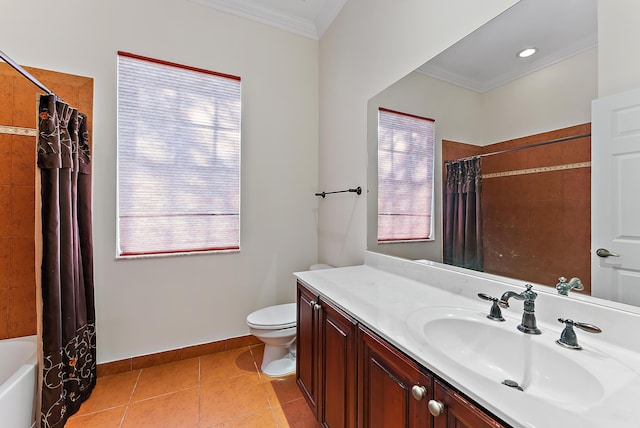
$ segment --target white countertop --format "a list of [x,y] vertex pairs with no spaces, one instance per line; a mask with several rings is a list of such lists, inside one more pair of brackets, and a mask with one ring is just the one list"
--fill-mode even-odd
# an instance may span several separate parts
[[[563,357],[574,358],[575,353],[585,353],[576,358],[589,357],[593,359],[605,354],[613,356],[617,362],[611,367],[623,367],[624,379],[608,389],[606,397],[596,401],[587,399],[589,391],[585,391],[585,402],[573,396],[570,404],[541,398],[512,389],[464,369],[464,361],[454,361],[411,333],[407,319],[417,311],[441,307],[467,308],[487,315],[491,304],[476,297],[479,292],[499,297],[506,290],[523,291],[523,284],[491,276],[473,275],[437,264],[414,262],[367,252],[364,265],[295,273],[298,279],[394,345],[416,361],[460,390],[491,412],[513,426],[530,428],[571,427],[582,428],[597,427],[636,428],[640,426],[640,351],[640,329],[640,315],[632,308],[588,298],[568,298],[534,287],[539,294],[536,303],[537,323],[543,334],[535,336],[529,335],[532,340],[552,343],[559,338],[564,326],[555,320],[560,317],[597,325],[603,329],[603,334],[595,335],[576,330],[583,352],[558,347]],[[498,328],[515,328],[521,322],[522,302],[516,302],[502,312],[507,321]],[[495,323],[480,316],[480,322]],[[603,365],[610,364],[603,358]]]

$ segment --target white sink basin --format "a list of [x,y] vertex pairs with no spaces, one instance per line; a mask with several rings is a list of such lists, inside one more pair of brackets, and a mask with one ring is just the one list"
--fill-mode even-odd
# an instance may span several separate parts
[[429,346],[429,352],[438,354],[439,358],[446,358],[461,370],[479,375],[496,384],[508,380],[518,385],[523,391],[513,388],[514,393],[529,394],[558,405],[567,404],[582,407],[598,401],[639,374],[603,353],[590,349],[579,351],[564,348],[554,344],[560,332],[544,332],[540,335],[525,334],[517,330],[518,319],[508,318],[504,323],[486,319],[486,313],[472,309],[441,307],[421,309],[407,316],[407,324],[410,332],[418,341]]

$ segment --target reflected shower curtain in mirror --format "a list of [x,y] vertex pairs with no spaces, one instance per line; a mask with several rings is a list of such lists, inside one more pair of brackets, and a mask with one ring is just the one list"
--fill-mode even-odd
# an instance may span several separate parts
[[444,255],[443,262],[448,264],[481,271],[483,270],[483,253],[481,203],[481,158],[477,156],[472,158],[445,162],[446,174],[443,211],[444,215],[444,241],[443,245]]
[[86,117],[52,95],[41,95],[38,105],[38,165],[41,177],[42,219],[42,339],[43,357],[40,425],[45,428],[64,426],[67,418],[78,410],[82,402],[88,397],[96,383],[96,353],[92,231],[91,226],[91,190],[89,140]]

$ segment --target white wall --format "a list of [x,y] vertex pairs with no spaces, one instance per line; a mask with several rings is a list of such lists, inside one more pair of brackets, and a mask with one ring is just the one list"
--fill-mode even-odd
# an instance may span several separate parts
[[[100,2],[68,0],[54,4],[38,0],[4,0],[2,7],[3,22],[0,28],[1,49],[21,64],[94,78],[94,238],[97,317],[98,362],[104,362],[248,334],[244,317],[258,307],[295,300],[295,283],[292,273],[317,261],[317,198],[318,114],[318,42],[220,12],[191,1],[167,0],[113,0]],[[241,253],[176,257],[116,261],[116,52],[120,50],[241,76],[243,96]]]
[[477,144],[485,145],[584,123],[591,122],[591,102],[598,97],[598,49],[594,48],[514,81],[483,94],[481,106],[483,125]]
[[[514,0],[493,0],[480,2],[472,0],[439,1],[435,0],[349,0],[320,42],[320,136],[319,177],[320,187],[329,190],[357,186],[366,187],[367,173],[367,101],[374,95],[518,1]],[[341,266],[362,263],[366,244],[366,193],[359,197],[348,195],[326,199],[319,203],[319,258],[323,262]]]
[[599,49],[598,72],[599,76],[598,83],[598,96],[602,97],[633,89],[640,87],[640,57],[638,53],[637,43],[640,38],[640,28],[638,24],[640,17],[640,2],[636,0],[598,0],[598,39]]

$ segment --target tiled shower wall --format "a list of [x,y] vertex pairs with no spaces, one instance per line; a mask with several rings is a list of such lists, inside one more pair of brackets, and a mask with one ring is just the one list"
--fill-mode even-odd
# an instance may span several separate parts
[[[36,250],[40,245],[40,233],[35,234],[36,198],[36,106],[37,94],[43,92],[7,64],[0,63],[0,339],[37,334],[36,283]],[[29,72],[67,102],[87,114],[90,129],[92,129],[93,93],[93,79],[85,77],[32,68],[26,68]]]
[[[555,287],[559,276],[580,277],[585,286],[585,293],[590,293],[591,275],[590,269],[591,197],[590,181],[591,137],[578,139],[482,157],[482,207],[484,243],[484,271]],[[480,153],[484,154],[577,135],[590,134],[590,124],[585,124],[481,147]],[[478,154],[478,146],[443,141],[443,160],[450,160]]]
[[[35,246],[34,239],[35,203],[35,136],[13,135],[9,133],[0,133],[0,155],[3,165],[0,169],[0,339],[36,334]],[[0,124],[6,124],[4,108]],[[18,120],[14,122],[26,125]],[[31,123],[35,120],[32,116]]]

